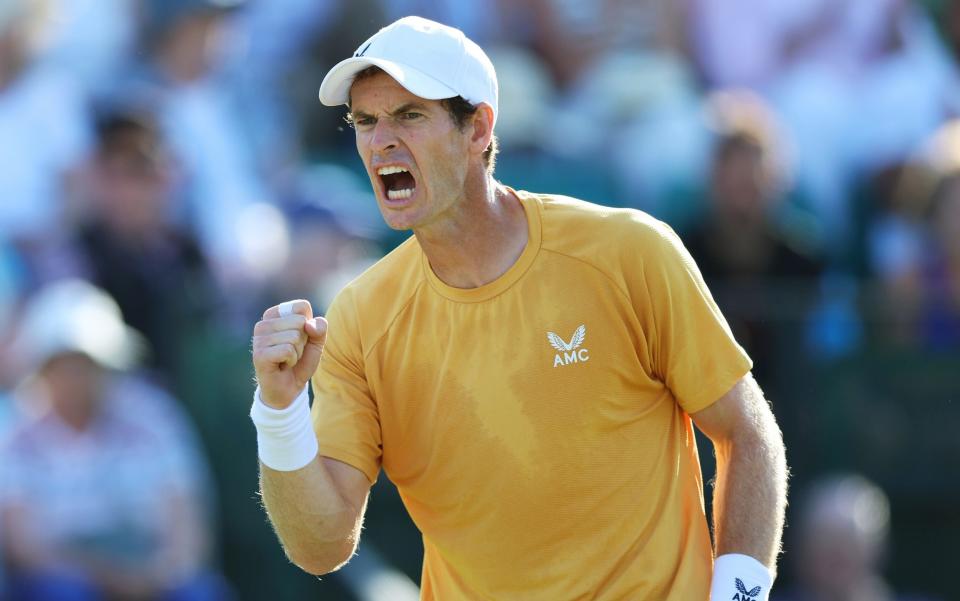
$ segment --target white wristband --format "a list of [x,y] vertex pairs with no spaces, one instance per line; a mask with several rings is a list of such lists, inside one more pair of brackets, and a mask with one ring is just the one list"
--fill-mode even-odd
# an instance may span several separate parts
[[752,557],[741,554],[725,554],[715,558],[710,601],[767,601],[772,583],[772,577],[767,567]]
[[258,455],[262,463],[272,469],[280,471],[295,471],[309,464],[318,453],[318,445],[310,414],[308,389],[306,385],[303,390],[288,408],[278,410],[267,406],[260,397],[260,387],[256,389],[250,415],[257,429]]

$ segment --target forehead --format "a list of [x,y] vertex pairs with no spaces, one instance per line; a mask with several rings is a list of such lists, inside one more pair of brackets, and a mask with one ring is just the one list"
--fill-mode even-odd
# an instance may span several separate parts
[[399,104],[416,103],[425,106],[440,105],[440,101],[424,99],[410,92],[389,75],[382,71],[369,75],[365,75],[351,85],[349,96],[349,107],[351,111],[363,111],[368,112],[380,109],[390,109]]

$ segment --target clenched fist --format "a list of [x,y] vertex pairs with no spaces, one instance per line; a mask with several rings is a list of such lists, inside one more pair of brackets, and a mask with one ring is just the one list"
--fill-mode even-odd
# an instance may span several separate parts
[[253,334],[253,361],[262,401],[273,408],[284,409],[295,400],[318,367],[326,337],[327,323],[323,317],[314,317],[310,303],[305,300],[294,300],[266,309],[262,318],[255,326]]

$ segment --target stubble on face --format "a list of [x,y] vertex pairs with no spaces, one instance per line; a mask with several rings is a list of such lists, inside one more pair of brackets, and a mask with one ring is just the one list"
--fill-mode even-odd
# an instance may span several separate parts
[[[381,213],[391,229],[420,231],[442,227],[443,222],[454,219],[464,196],[468,169],[469,127],[461,131],[440,101],[423,99],[412,94],[384,72],[357,81],[351,89],[351,112],[356,132],[357,148],[373,187]],[[408,170],[416,185],[409,199],[391,200],[387,194],[389,178],[377,173],[383,165],[398,165]]]

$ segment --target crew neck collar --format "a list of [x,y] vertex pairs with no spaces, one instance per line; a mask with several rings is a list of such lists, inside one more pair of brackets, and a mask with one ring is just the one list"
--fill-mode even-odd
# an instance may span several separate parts
[[527,242],[520,256],[503,274],[491,282],[475,288],[457,288],[444,283],[434,272],[425,253],[420,251],[422,268],[431,287],[441,295],[456,302],[471,303],[486,301],[502,293],[519,280],[533,263],[541,247],[542,235],[540,202],[537,197],[527,192],[506,187],[508,191],[519,199],[527,222]]

